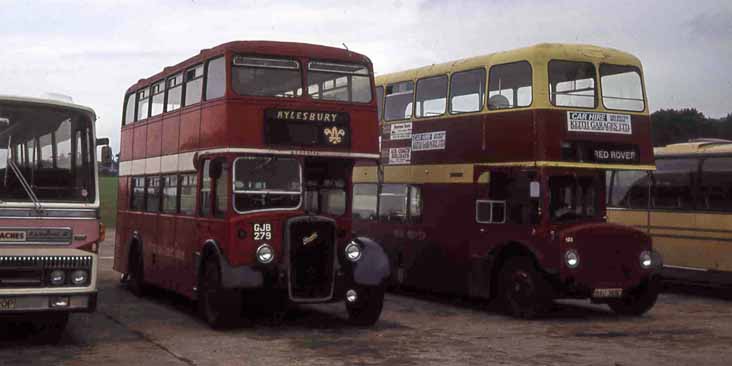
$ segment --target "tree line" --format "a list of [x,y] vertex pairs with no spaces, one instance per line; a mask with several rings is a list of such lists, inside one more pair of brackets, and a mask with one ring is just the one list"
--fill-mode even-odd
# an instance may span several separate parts
[[701,138],[714,138],[732,140],[732,112],[725,117],[717,119],[713,118],[708,118],[694,108],[688,108],[684,109],[661,109],[651,114],[652,134],[653,146],[663,146],[675,143],[688,142],[689,140]]

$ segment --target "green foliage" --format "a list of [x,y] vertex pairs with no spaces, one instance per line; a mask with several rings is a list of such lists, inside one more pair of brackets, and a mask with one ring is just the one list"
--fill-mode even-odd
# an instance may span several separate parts
[[102,220],[106,227],[110,228],[114,228],[116,224],[117,210],[118,177],[100,176],[99,180],[100,194],[100,208]]
[[690,140],[700,138],[715,138],[732,140],[732,113],[721,119],[711,119],[706,117],[700,112],[693,108],[688,108],[679,110],[671,109],[662,109],[651,114],[652,132],[653,146],[663,146],[675,143],[687,142]]

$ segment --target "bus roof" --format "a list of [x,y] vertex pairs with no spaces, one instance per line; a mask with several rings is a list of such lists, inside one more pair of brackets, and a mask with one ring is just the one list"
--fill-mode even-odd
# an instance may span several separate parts
[[207,49],[201,50],[198,55],[189,58],[175,65],[166,67],[160,72],[148,78],[140,80],[127,89],[126,95],[160,80],[175,73],[183,71],[187,68],[201,63],[208,59],[225,54],[227,51],[241,53],[271,56],[308,57],[316,57],[320,59],[343,61],[357,63],[363,63],[371,66],[371,61],[367,56],[345,49],[305,43],[272,41],[232,41]]
[[96,121],[96,113],[92,108],[70,102],[55,99],[30,97],[18,96],[0,95],[0,103],[9,102],[21,104],[33,104],[44,107],[53,107],[76,110],[76,111],[84,113],[88,115],[92,121]]
[[591,45],[575,44],[544,43],[522,48],[457,60],[444,63],[431,65],[399,72],[381,75],[376,77],[376,85],[382,85],[407,80],[411,80],[434,75],[445,74],[498,64],[520,61],[527,61],[534,65],[547,62],[553,59],[558,59],[570,61],[586,61],[596,63],[609,63],[621,65],[629,65],[641,68],[641,64],[638,58],[631,54],[619,50]]
[[684,143],[671,144],[664,147],[658,147],[654,149],[655,156],[688,155],[719,154],[732,153],[732,141],[728,140],[708,138],[703,138],[701,139],[697,139]]

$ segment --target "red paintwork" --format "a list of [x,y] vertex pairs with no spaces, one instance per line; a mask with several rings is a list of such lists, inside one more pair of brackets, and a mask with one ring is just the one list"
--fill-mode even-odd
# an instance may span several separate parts
[[[227,70],[227,90],[224,97],[191,105],[156,117],[122,126],[122,141],[120,160],[124,161],[217,148],[237,148],[327,151],[327,148],[308,148],[280,146],[267,146],[263,141],[264,110],[271,108],[340,112],[350,113],[351,148],[340,152],[378,154],[378,131],[376,121],[376,98],[369,104],[355,104],[317,100],[306,97],[292,99],[238,96],[231,90],[230,71]],[[136,230],[143,239],[143,254],[145,266],[145,280],[162,287],[169,288],[191,298],[195,295],[193,289],[196,284],[194,256],[207,240],[216,240],[229,263],[234,266],[255,264],[254,254],[257,245],[252,239],[252,223],[265,222],[273,225],[273,239],[266,241],[275,248],[277,261],[281,260],[282,225],[286,219],[304,213],[300,211],[263,212],[241,215],[234,212],[230,201],[224,218],[146,213],[129,210],[129,177],[119,177],[118,213],[114,269],[127,273],[129,244]],[[304,65],[311,59],[361,63],[372,69],[370,60],[363,55],[341,49],[307,44],[256,41],[252,42],[232,42],[215,47],[146,79],[141,80],[127,90],[127,94],[185,70],[189,67],[222,55],[226,57],[226,64],[230,65],[234,54],[295,57]],[[340,232],[350,233],[350,202],[346,214],[336,218]],[[216,154],[209,157],[224,157],[231,162],[236,154]],[[246,230],[248,235],[243,240],[238,237],[239,229]],[[229,198],[232,194],[230,183],[227,188]],[[350,197],[350,181],[346,187]],[[200,203],[198,191],[196,201]]]

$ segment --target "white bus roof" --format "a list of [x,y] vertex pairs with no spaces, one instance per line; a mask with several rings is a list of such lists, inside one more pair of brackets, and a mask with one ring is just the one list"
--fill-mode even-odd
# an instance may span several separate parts
[[73,109],[88,114],[93,121],[96,121],[96,114],[93,109],[85,106],[73,103],[54,99],[40,98],[17,96],[0,95],[0,103],[5,102],[9,102],[33,104],[41,106],[60,107],[60,108]]

